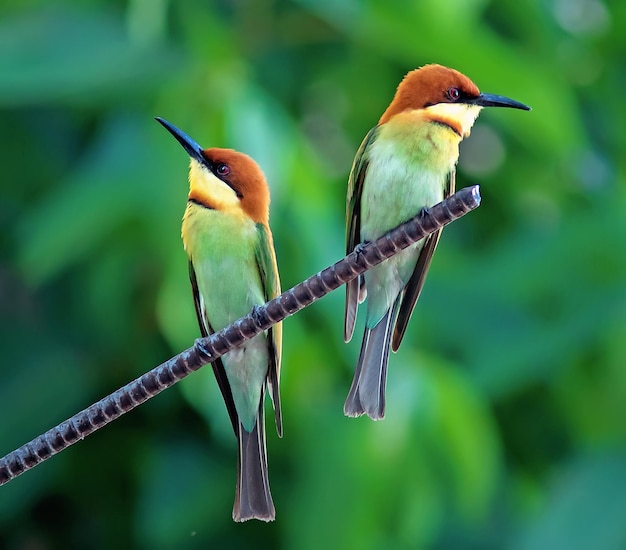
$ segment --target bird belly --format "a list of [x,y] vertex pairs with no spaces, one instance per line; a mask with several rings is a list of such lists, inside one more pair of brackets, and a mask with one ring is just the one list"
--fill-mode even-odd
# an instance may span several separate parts
[[[185,245],[193,264],[207,322],[214,331],[219,331],[250,312],[255,305],[262,305],[265,301],[254,250],[257,237],[255,224],[223,213],[196,206],[192,214],[185,216],[185,234],[187,238]],[[267,337],[262,333],[221,357],[230,384],[236,409],[245,429],[249,431],[253,428],[268,370],[269,356]]]
[[[419,213],[422,208],[431,206],[443,200],[444,188],[447,178],[447,173],[427,168],[422,159],[401,158],[392,147],[379,147],[370,152],[369,165],[363,187],[361,202],[361,239],[371,241]],[[421,241],[366,272],[365,277],[368,298],[366,324],[369,328],[373,328],[393,305],[409,279],[415,267],[423,242]]]

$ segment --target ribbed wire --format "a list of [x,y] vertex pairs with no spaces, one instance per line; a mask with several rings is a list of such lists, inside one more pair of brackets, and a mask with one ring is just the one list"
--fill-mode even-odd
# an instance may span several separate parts
[[478,185],[461,190],[441,203],[423,211],[415,217],[375,241],[362,246],[338,262],[307,279],[219,332],[203,339],[196,340],[193,346],[155,368],[0,459],[0,485],[4,484],[102,427],[171,386],[188,375],[280,321],[304,308],[384,260],[479,206],[480,196]]

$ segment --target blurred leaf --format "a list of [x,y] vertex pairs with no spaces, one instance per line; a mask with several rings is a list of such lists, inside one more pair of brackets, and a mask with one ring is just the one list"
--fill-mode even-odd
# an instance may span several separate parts
[[[119,231],[126,236],[131,235],[132,225],[152,216],[154,207],[158,207],[157,217],[160,222],[168,212],[162,208],[164,202],[159,198],[169,196],[164,189],[155,194],[154,182],[163,174],[162,166],[155,165],[146,127],[150,120],[140,123],[126,116],[110,121],[75,171],[22,219],[19,227],[21,236],[20,263],[28,279],[35,283],[40,283],[95,251],[106,238]],[[166,234],[175,242],[176,231],[173,226]],[[185,195],[180,192],[182,207]]]
[[552,496],[546,504],[545,514],[529,527],[516,548],[537,550],[559,548],[567,548],[573,550],[593,548],[602,548],[608,550],[623,548],[626,543],[626,527],[623,522],[623,512],[626,506],[626,456],[622,453],[613,453],[588,455],[569,465],[555,477]]
[[234,494],[235,469],[231,469],[232,479],[220,475],[220,466],[209,456],[193,443],[185,440],[165,441],[160,452],[146,457],[139,479],[139,496],[137,502],[137,522],[135,538],[139,548],[170,548],[174,546],[185,548],[199,547],[204,541],[213,539],[214,544],[221,540],[215,536],[216,527],[227,528],[232,520],[229,507],[225,504]]
[[67,9],[55,11],[50,9],[6,18],[0,24],[0,95],[0,105],[13,106],[54,101],[76,101],[92,103],[101,101],[110,94],[124,95],[138,87],[145,88],[150,80],[154,84],[158,82],[157,78],[166,67],[174,68],[175,57],[162,47],[148,48],[132,42],[125,34],[121,21],[106,11],[95,13],[84,10]]
[[389,364],[387,417],[384,422],[345,419],[341,412],[360,347],[360,331],[348,346],[342,342],[343,292],[339,291],[286,321],[281,387],[286,435],[280,440],[268,423],[268,461],[278,520],[271,525],[230,521],[235,483],[236,442],[209,366],[91,438],[3,488],[0,503],[0,548],[86,547],[342,547],[470,548],[624,546],[619,484],[624,440],[626,294],[624,149],[623,56],[624,8],[598,0],[508,4],[485,0],[412,3],[382,0],[258,2],[76,1],[6,0],[0,7],[0,161],[5,170],[0,187],[0,341],[3,350],[0,441],[7,451],[189,345],[198,337],[179,225],[186,201],[188,156],[152,118],[165,116],[206,146],[237,147],[260,161],[272,190],[271,220],[284,289],[343,257],[346,180],[354,152],[390,100],[401,76],[416,66],[435,61],[464,71],[485,91],[507,95],[532,105],[532,113],[487,109],[461,151],[457,186],[481,183],[482,208],[446,229],[402,347]]
[[459,507],[462,515],[475,522],[484,518],[492,499],[500,472],[500,458],[495,425],[478,396],[465,378],[457,371],[440,364],[434,360],[425,366],[433,384],[435,415],[432,435],[434,444],[440,453],[440,461],[446,465],[452,476]]

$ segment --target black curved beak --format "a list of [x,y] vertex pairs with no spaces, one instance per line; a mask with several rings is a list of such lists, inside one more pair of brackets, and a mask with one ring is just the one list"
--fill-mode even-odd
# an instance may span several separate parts
[[514,108],[528,111],[532,110],[529,106],[509,98],[502,96],[493,94],[481,93],[479,96],[468,101],[468,103],[484,107],[503,107]]
[[203,148],[194,140],[184,132],[166,120],[160,117],[155,117],[155,119],[171,133],[182,146],[192,159],[194,159],[202,164],[206,165],[207,163],[203,155]]

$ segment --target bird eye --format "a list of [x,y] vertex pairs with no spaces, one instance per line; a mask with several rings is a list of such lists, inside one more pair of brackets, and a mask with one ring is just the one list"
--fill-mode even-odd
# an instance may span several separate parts
[[216,169],[216,173],[220,176],[226,176],[230,174],[230,169],[228,165],[222,163],[217,165]]
[[452,101],[457,101],[460,97],[460,91],[457,87],[453,87],[449,89],[448,89],[446,93],[447,97]]

